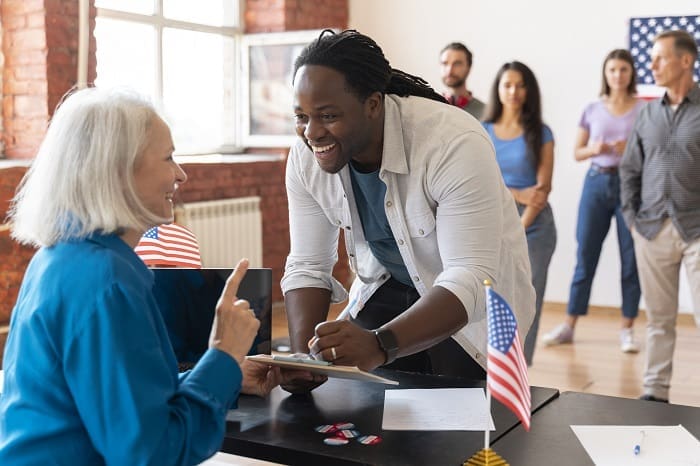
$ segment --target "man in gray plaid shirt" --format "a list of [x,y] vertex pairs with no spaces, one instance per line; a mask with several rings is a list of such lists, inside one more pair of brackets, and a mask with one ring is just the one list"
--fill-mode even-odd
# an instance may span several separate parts
[[681,264],[685,266],[690,287],[696,323],[700,324],[700,89],[693,79],[694,64],[698,57],[698,47],[693,37],[685,31],[664,31],[654,39],[651,69],[657,85],[667,89],[663,98],[651,102],[641,110],[627,144],[619,170],[620,174],[623,215],[633,235],[640,282],[647,310],[647,341],[643,399],[668,403],[676,334],[678,306],[679,276]]

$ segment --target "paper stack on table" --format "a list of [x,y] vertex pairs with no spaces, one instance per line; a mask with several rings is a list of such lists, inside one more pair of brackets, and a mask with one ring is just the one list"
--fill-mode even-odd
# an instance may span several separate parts
[[700,442],[686,429],[682,425],[672,426],[628,426],[592,425],[572,425],[571,427],[586,451],[597,466],[620,466],[631,465],[638,466],[679,465],[691,465],[700,466]]
[[480,388],[455,388],[435,389],[424,389],[386,390],[384,408],[382,430],[446,431],[451,430],[478,431],[487,429],[494,430],[494,423],[487,407],[484,389]]

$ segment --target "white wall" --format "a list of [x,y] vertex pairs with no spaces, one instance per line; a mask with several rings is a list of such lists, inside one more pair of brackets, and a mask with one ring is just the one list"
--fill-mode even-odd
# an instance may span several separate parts
[[[587,163],[576,163],[573,158],[573,144],[578,121],[583,107],[598,96],[602,62],[606,54],[614,48],[627,48],[629,17],[673,15],[700,15],[700,3],[696,0],[625,0],[621,1],[593,0],[574,2],[547,0],[430,0],[350,0],[350,26],[375,39],[393,66],[426,79],[438,90],[442,90],[437,54],[450,41],[463,41],[474,54],[474,62],[467,86],[485,101],[496,71],[506,61],[519,60],[531,67],[537,76],[543,95],[544,118],[555,134],[555,167],[552,193],[550,197],[558,229],[558,244],[549,271],[549,279],[545,300],[566,303],[575,262],[575,224],[579,198]],[[593,287],[591,305],[619,306],[621,302],[619,287],[619,263],[615,229],[613,225],[605,243]],[[684,274],[681,292],[681,309],[686,313],[692,308]]]

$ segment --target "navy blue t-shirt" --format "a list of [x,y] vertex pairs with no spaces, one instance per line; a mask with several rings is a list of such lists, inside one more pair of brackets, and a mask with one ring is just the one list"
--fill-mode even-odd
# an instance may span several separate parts
[[386,193],[386,186],[379,178],[379,170],[368,173],[359,172],[349,163],[353,190],[365,237],[373,254],[379,261],[389,271],[393,278],[406,285],[414,286],[401,256],[383,207]]

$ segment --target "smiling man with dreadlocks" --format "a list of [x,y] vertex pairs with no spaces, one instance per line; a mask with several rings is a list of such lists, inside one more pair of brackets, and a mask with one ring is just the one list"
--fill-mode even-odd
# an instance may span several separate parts
[[[286,180],[289,208],[291,246],[282,283],[293,351],[340,364],[371,370],[380,366],[409,371],[485,379],[487,336],[483,282],[486,278],[514,306],[523,340],[534,315],[535,294],[531,284],[526,241],[512,197],[503,184],[492,144],[479,122],[449,104],[422,79],[392,68],[374,40],[353,30],[336,33],[326,30],[302,51],[294,66],[294,108],[298,141],[289,153]],[[342,302],[349,297],[344,287],[332,277],[340,230],[344,231],[346,247],[355,278],[343,319],[326,323],[330,302]],[[284,386],[288,391],[304,393],[323,381],[319,379],[312,383],[301,381]]]

